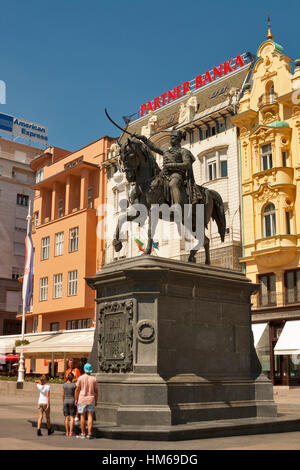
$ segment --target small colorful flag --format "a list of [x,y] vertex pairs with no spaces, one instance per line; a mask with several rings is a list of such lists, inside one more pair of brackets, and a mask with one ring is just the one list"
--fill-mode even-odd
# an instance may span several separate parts
[[158,250],[159,249],[158,242],[156,244],[153,240],[152,243],[152,244],[154,248]]
[[139,239],[135,238],[134,239],[134,240],[136,243],[140,251],[144,252],[144,249],[142,248],[144,244]]

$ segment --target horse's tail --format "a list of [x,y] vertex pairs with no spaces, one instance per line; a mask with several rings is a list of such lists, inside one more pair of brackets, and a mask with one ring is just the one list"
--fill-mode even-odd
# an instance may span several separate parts
[[219,193],[213,190],[209,189],[209,192],[212,197],[214,203],[213,206],[212,216],[213,220],[217,223],[218,229],[222,242],[224,242],[226,229],[226,222],[224,206],[223,201]]

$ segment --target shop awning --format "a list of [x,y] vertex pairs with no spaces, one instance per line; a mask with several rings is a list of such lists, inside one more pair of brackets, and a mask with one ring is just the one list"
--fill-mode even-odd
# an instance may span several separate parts
[[[56,358],[72,355],[74,357],[87,357],[90,353],[93,345],[94,337],[94,328],[90,328],[86,329],[54,332],[49,332],[37,340],[31,342],[29,338],[30,344],[24,346],[23,350],[25,357],[38,358],[51,358],[52,354]],[[20,347],[16,348],[16,352],[20,352]]]
[[283,329],[274,349],[274,355],[287,355],[300,354],[300,320],[295,321],[287,321]]
[[[25,357],[32,358],[52,358],[53,355],[56,358],[62,358],[65,356],[82,357],[86,357],[90,354],[94,340],[94,328],[87,328],[89,329],[72,330],[68,330],[53,332],[46,332],[35,334],[26,334],[25,339],[29,341],[29,344],[23,346],[23,350]],[[12,352],[16,340],[21,338],[19,334],[15,336],[6,338],[2,336],[0,339],[0,353],[8,352]],[[21,347],[15,348],[16,353],[20,353]],[[5,350],[1,350],[1,344],[2,346]]]
[[252,329],[254,340],[254,346],[255,348],[259,347],[259,343],[266,330],[267,326],[268,328],[268,323],[262,323],[258,324],[252,324]]

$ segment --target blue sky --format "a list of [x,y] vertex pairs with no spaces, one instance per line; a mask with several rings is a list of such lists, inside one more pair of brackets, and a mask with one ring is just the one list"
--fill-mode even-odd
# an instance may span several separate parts
[[275,41],[282,45],[286,54],[293,59],[300,58],[299,35],[300,0],[239,2],[235,0],[205,2],[192,0],[188,2],[176,0],[50,0],[15,0],[11,2],[1,2],[0,19],[0,79],[6,82],[6,105],[0,104],[0,112],[11,114],[48,126],[50,144],[73,151],[105,135],[117,136],[118,132],[107,119],[104,113],[105,106],[119,124],[123,125],[122,116],[137,112],[141,104],[227,60],[243,52],[250,51],[256,54],[259,44],[265,40],[267,29],[267,10],[270,10],[272,30]]

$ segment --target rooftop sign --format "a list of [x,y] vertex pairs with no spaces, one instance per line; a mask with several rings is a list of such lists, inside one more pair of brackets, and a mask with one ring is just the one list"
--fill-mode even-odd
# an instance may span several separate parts
[[251,53],[244,53],[226,61],[213,69],[205,72],[205,74],[196,76],[193,80],[185,82],[182,84],[175,87],[175,88],[164,93],[150,101],[141,105],[140,110],[140,115],[141,117],[147,114],[151,111],[154,111],[169,103],[182,97],[188,93],[188,91],[192,91],[213,82],[218,79],[231,73],[242,67],[251,61]]
[[44,144],[48,144],[48,127],[44,126],[13,116],[1,113],[0,114],[0,130],[8,133],[16,137],[21,137],[31,141],[40,143]]

